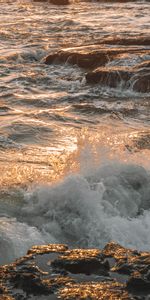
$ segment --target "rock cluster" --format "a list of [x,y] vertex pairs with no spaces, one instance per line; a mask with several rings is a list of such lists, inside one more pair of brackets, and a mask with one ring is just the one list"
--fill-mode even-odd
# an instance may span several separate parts
[[[79,47],[69,48],[63,49],[55,53],[52,53],[46,57],[45,62],[47,64],[58,63],[68,63],[74,65],[76,65],[81,68],[86,69],[85,77],[88,84],[100,84],[103,86],[108,86],[115,89],[118,85],[122,85],[124,89],[125,88],[132,88],[135,92],[146,93],[150,93],[150,59],[149,61],[150,53],[150,39],[147,37],[141,37],[125,39],[120,39],[118,38],[111,39],[113,38],[103,39],[99,44],[93,45],[87,45]],[[134,57],[132,56],[136,57],[137,61],[134,66],[129,64],[130,57]]]
[[150,253],[127,249],[111,241],[103,250],[95,249],[68,249],[66,245],[54,245],[34,246],[28,251],[27,255],[17,260],[10,265],[0,267],[0,300],[10,300],[45,299],[62,299],[66,300],[87,299],[98,299],[107,300],[111,299],[118,300],[136,299],[143,300],[149,299],[150,293]]

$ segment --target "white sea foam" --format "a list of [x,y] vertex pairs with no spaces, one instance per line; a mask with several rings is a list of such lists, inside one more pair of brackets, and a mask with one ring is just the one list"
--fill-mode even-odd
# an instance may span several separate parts
[[24,254],[31,245],[36,244],[64,242],[74,246],[83,247],[102,247],[111,240],[113,240],[127,247],[133,247],[140,250],[150,250],[150,238],[149,234],[150,230],[150,175],[144,168],[134,165],[118,165],[111,165],[101,167],[95,171],[84,175],[72,175],[68,177],[61,183],[51,186],[38,187],[31,192],[25,193],[23,203],[18,212],[16,209],[16,219],[1,217],[0,221],[1,245],[4,261],[9,261],[13,258]]
[[0,264],[8,263],[12,261],[15,258],[24,255],[29,248],[34,244],[41,244],[45,243],[45,241],[41,234],[36,228],[29,226],[28,225],[24,223],[18,222],[15,218],[1,217],[0,220],[0,254],[1,252],[0,259]]

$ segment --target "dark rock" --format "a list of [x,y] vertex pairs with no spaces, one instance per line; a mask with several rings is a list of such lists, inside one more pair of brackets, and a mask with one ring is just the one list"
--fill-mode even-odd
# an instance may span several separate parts
[[146,294],[150,292],[150,281],[140,277],[132,277],[128,280],[127,284],[127,288],[129,291],[137,294],[138,292],[144,294]]
[[32,0],[35,2],[50,2],[51,4],[58,5],[68,5],[69,4],[69,0],[48,0],[50,1],[46,0]]
[[132,73],[129,69],[125,69],[121,67],[106,67],[102,68],[98,68],[95,70],[86,74],[86,79],[87,83],[100,83],[100,84],[105,86],[106,85],[113,88],[118,86],[122,81],[126,82],[131,78],[132,74]]
[[119,36],[113,37],[109,36],[111,37],[106,37],[102,42],[106,44],[119,45],[128,46],[132,45],[131,46],[135,45],[142,46],[150,46],[150,38],[149,36],[145,36],[141,35],[143,36],[137,36],[133,37],[135,36],[123,37],[125,38]]
[[50,4],[51,3],[55,5],[68,5],[69,4],[69,0],[50,0]]
[[89,283],[73,284],[70,286],[65,287],[65,288],[60,290],[59,294],[58,294],[61,299],[68,300],[88,299],[93,300],[131,300],[135,299],[134,297],[129,295],[127,291],[125,289],[125,285],[115,282],[102,282],[100,283]]
[[127,249],[114,243],[110,243],[104,248],[103,253],[107,256],[109,256],[115,258],[116,262],[114,266],[111,269],[111,271],[123,274],[130,275],[129,279],[127,281],[127,289],[130,291],[139,293],[149,293],[150,291],[150,280],[149,276],[150,264],[150,253],[146,252],[138,252],[134,250]]
[[[149,93],[150,91],[150,63],[149,61],[145,61],[133,67],[115,66],[108,66],[96,68],[96,69],[91,71],[86,74],[86,79],[87,83],[93,84],[97,84],[98,83],[104,86],[108,86],[114,88],[116,88],[119,84],[123,83],[123,87],[128,87],[126,88],[132,87],[134,91],[142,93]],[[116,58],[122,58],[117,56]]]
[[127,249],[124,247],[114,242],[111,242],[107,244],[104,248],[102,252],[106,257],[112,257],[116,259],[116,261],[122,260],[122,259],[126,261],[127,261],[128,257],[132,257],[131,256],[135,257],[139,257],[140,255],[140,254],[137,250]]
[[[129,88],[133,89],[133,91],[141,93],[150,93],[150,60],[145,61],[146,56],[150,55],[150,49],[144,46],[148,46],[150,41],[149,37],[132,37],[123,39],[118,37],[115,38],[108,38],[104,39],[101,43],[94,45],[88,45],[71,48],[62,49],[56,53],[53,53],[47,56],[44,61],[47,64],[58,63],[68,63],[88,70],[86,75],[86,79],[87,83],[91,84],[95,84],[99,83],[103,86],[108,86],[111,88],[117,88],[121,83],[121,87],[125,88]],[[142,60],[144,60],[140,63],[137,62],[134,66],[125,66],[120,64],[127,59],[127,64],[133,54],[134,54]],[[114,64],[109,65],[112,60]]]
[[76,274],[83,273],[87,275],[94,274],[103,275],[108,276],[108,272],[110,268],[109,265],[108,261],[104,259],[104,257],[100,254],[98,250],[92,249],[88,250],[80,249],[82,250],[76,249],[75,250],[71,250],[67,251],[64,255],[59,257],[58,259],[53,261],[52,266],[55,268],[59,269],[63,269],[72,273]]
[[41,295],[49,294],[51,293],[51,289],[47,285],[43,284],[43,282],[40,277],[40,276],[35,275],[30,273],[26,273],[26,272],[21,273],[17,272],[19,273],[17,274],[13,277],[11,281],[14,285],[14,288],[22,289],[24,291],[28,294]]
[[57,63],[66,63],[66,62],[73,65],[77,65],[82,68],[90,68],[94,67],[98,65],[104,65],[106,64],[108,60],[108,55],[103,52],[94,51],[90,53],[89,52],[83,53],[65,51],[62,50],[56,54],[52,54],[46,57],[45,62],[46,64],[50,64],[54,62]]
[[120,263],[122,264],[117,263],[113,269],[114,270],[118,272],[119,273],[126,275],[131,275],[133,270],[132,271],[132,266],[127,263]]
[[[140,93],[150,93],[150,60],[143,60],[150,55],[150,49],[145,46],[150,46],[150,40],[149,36],[141,36],[125,38],[116,37],[104,38],[98,44],[92,45],[88,45],[70,48],[63,49],[55,53],[48,55],[45,59],[45,64],[60,63],[68,63],[88,70],[88,73],[86,75],[86,79],[87,83],[91,84],[95,84],[99,83],[103,86],[108,86],[111,88],[117,88],[120,84],[124,88],[130,88],[134,91]],[[127,59],[127,64],[133,54],[140,58],[142,62],[138,63],[132,66],[126,66],[120,64]],[[109,63],[112,61],[117,62],[111,65]]]
[[137,79],[133,85],[133,90],[135,90],[137,92],[145,93],[149,93],[150,91],[150,73],[148,74],[146,74],[142,76],[139,75],[139,79],[138,77]]
[[74,65],[78,65],[79,67],[88,69],[95,68],[101,66],[105,66],[107,62],[108,62],[115,58],[117,55],[126,53],[126,54],[130,55],[130,53],[142,53],[144,56],[144,53],[149,53],[148,50],[144,49],[139,49],[135,46],[130,46],[128,47],[123,45],[110,47],[109,45],[101,44],[98,44],[94,45],[87,45],[78,47],[62,49],[56,53],[53,53],[49,55],[45,58],[45,63],[48,64],[52,64],[53,62],[58,63],[64,63],[66,62]]
[[150,60],[146,60],[148,61],[143,61],[142,63],[138,64],[136,68],[135,69],[135,75],[133,79],[134,80],[133,85],[133,90],[135,90],[137,92],[145,93],[149,93],[150,91]]

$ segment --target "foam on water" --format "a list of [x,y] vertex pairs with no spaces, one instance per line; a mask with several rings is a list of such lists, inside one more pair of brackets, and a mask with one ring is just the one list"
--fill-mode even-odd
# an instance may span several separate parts
[[[67,243],[73,246],[84,247],[102,247],[111,240],[113,240],[127,247],[133,247],[140,250],[150,250],[150,238],[149,234],[150,230],[150,174],[142,167],[135,165],[124,165],[120,164],[116,165],[112,164],[100,168],[85,175],[71,175],[62,182],[52,186],[37,187],[33,191],[25,192],[21,207],[16,214],[15,218],[1,217],[0,222],[1,243],[0,246],[3,253],[3,261],[5,262],[24,254],[27,249],[33,244],[52,243],[58,242],[61,243]],[[3,250],[7,247],[8,251]]]
[[[47,241],[42,237],[42,235],[36,228],[29,226],[28,225],[24,223],[19,222],[14,218],[2,217],[0,219],[0,254],[1,252],[0,260],[0,264],[10,263],[13,259],[18,257],[24,255],[29,248],[34,244],[43,244]],[[54,240],[51,241],[54,242]]]

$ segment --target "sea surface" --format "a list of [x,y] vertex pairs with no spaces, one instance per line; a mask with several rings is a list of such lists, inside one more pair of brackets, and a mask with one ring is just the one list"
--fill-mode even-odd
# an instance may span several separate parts
[[[107,40],[112,40],[106,46],[111,49],[115,46],[115,41],[121,39],[138,39],[150,36],[150,1],[138,1],[122,3],[118,2],[75,1],[65,6],[58,6],[45,2],[36,2],[24,0],[0,0],[0,255],[0,264],[8,263],[17,257],[25,254],[28,248],[35,244],[56,243],[65,243],[75,247],[103,247],[109,241],[113,240],[124,246],[144,250],[150,250],[150,93],[134,91],[133,84],[124,85],[119,83],[115,88],[108,85],[94,84],[87,83],[85,69],[67,62],[54,62],[49,65],[45,64],[45,57],[62,49],[92,45],[95,49],[100,43],[105,45]],[[110,69],[119,66],[131,67],[144,62],[150,60],[150,54],[141,51],[150,49],[150,44],[139,46],[135,41],[134,46],[138,49],[137,53],[128,53],[108,63]]]

